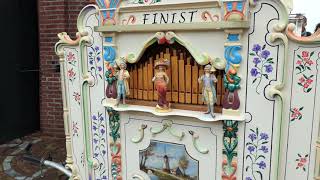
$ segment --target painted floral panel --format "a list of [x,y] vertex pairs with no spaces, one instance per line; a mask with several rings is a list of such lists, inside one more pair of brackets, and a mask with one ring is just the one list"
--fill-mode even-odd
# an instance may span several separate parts
[[102,162],[106,157],[107,154],[106,149],[106,123],[103,113],[97,112],[97,114],[93,114],[91,119],[92,121],[93,144],[93,158],[97,160],[99,165],[99,175],[101,179],[106,179],[107,174],[105,164],[106,163]]
[[94,79],[95,84],[96,84],[100,81],[99,80],[103,79],[103,62],[101,52],[101,48],[98,46],[92,47],[92,45],[89,49],[88,57],[89,63],[89,71],[92,76]]
[[248,172],[249,176],[246,177],[246,180],[262,180],[263,178],[263,174],[264,168],[265,170],[267,166],[266,161],[266,156],[269,152],[269,136],[267,133],[261,132],[260,133],[259,128],[254,129],[250,129],[251,133],[247,136],[250,141],[246,143],[246,147],[248,152],[249,152],[247,156],[246,155],[246,160],[249,162],[245,169],[247,173]]
[[250,56],[252,56],[253,60],[252,61],[254,65],[255,66],[251,68],[250,73],[253,79],[252,84],[255,86],[256,90],[256,91],[259,95],[261,90],[260,87],[260,86],[262,82],[264,79],[269,80],[269,75],[273,72],[274,68],[273,66],[274,62],[272,56],[271,58],[271,53],[270,51],[266,49],[266,44],[262,45],[262,46],[258,44],[254,44],[251,51]]
[[302,51],[301,54],[297,54],[296,66],[295,68],[297,77],[298,75],[299,77],[297,84],[302,88],[302,89],[304,93],[308,93],[314,88],[312,87],[314,80],[314,74],[312,74],[312,70],[313,66],[318,59],[315,59],[315,51]]

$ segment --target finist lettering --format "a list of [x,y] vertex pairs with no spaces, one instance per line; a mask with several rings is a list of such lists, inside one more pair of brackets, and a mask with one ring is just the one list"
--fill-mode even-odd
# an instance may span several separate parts
[[151,13],[147,13],[143,14],[143,24],[168,24],[173,23],[171,24],[178,23],[192,23],[194,18],[195,14],[197,14],[198,10],[192,10],[194,11],[190,11],[186,12],[187,11],[179,12],[169,12],[165,13],[161,12]]

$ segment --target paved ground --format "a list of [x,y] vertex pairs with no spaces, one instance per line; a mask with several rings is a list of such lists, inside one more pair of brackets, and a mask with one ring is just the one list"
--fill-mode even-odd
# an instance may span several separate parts
[[29,136],[26,136],[19,139],[14,140],[5,144],[0,144],[0,180],[15,180],[13,179],[29,180],[33,179],[36,180],[62,180],[67,179],[61,173],[54,169],[44,169],[43,176],[41,178],[40,166],[27,162],[22,159],[22,155],[26,153],[27,144],[32,143],[31,153],[38,157],[48,156],[50,153],[53,161],[58,162],[64,162],[65,158],[65,141],[62,139],[54,139],[47,137],[43,136],[39,133],[36,133]]

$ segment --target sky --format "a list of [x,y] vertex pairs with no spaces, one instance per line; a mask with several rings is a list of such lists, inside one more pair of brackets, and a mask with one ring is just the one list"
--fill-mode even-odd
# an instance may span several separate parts
[[308,20],[307,30],[313,33],[314,31],[314,29],[317,23],[320,23],[320,12],[319,14],[320,6],[320,1],[318,0],[293,0],[293,12],[291,13],[300,13],[305,14]]

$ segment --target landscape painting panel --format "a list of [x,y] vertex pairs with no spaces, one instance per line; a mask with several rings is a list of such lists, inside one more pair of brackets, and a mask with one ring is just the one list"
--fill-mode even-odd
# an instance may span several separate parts
[[151,180],[199,180],[199,162],[191,157],[187,152],[185,146],[181,144],[177,144],[158,141],[152,140],[148,148],[144,150],[139,151],[139,165],[141,170],[148,174]]

